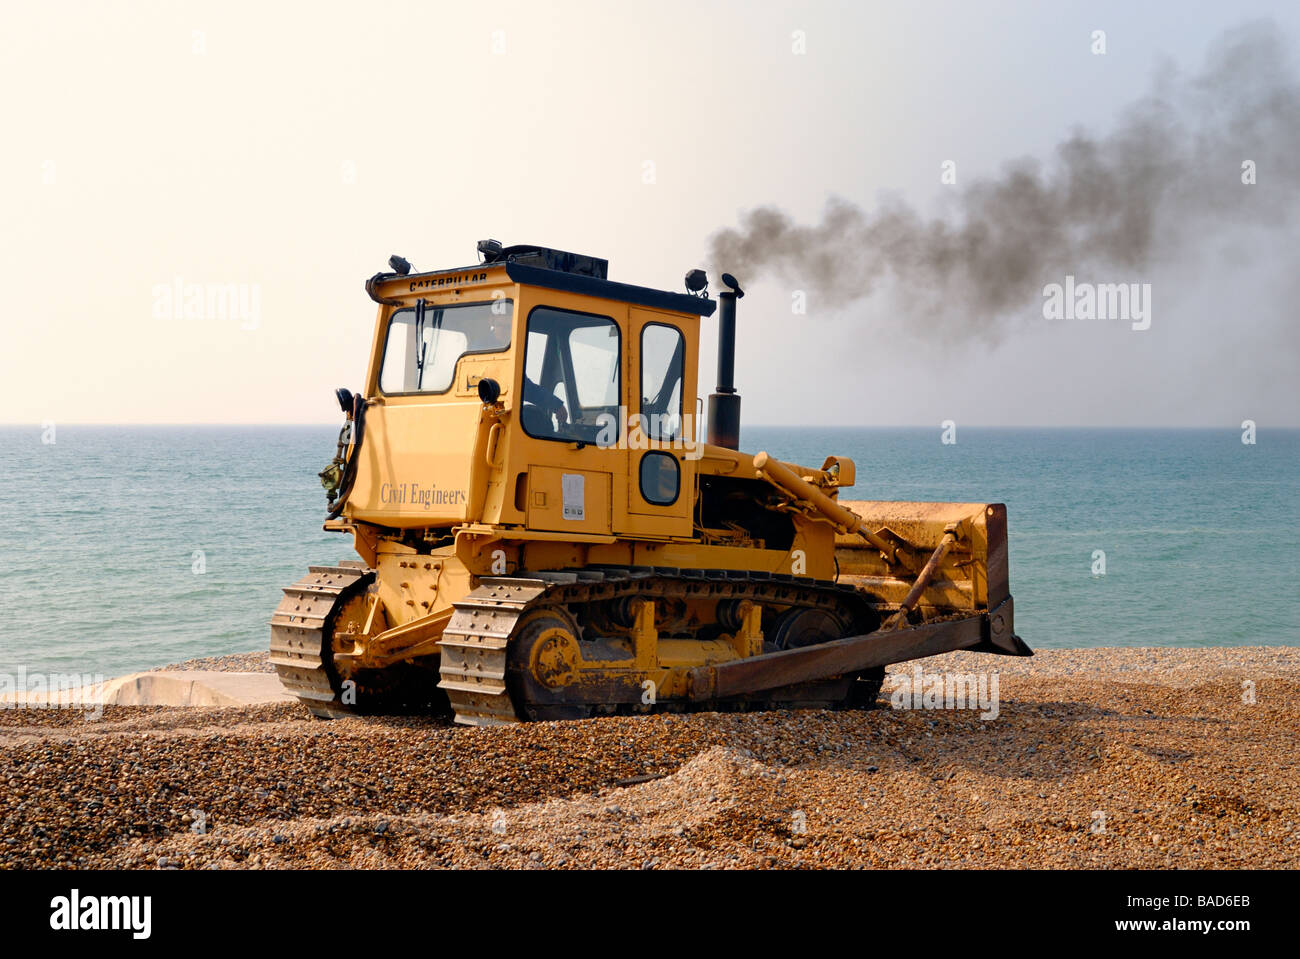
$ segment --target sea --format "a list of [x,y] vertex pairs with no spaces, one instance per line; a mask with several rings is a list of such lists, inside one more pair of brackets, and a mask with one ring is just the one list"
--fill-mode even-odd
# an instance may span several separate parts
[[[959,429],[945,437],[941,428],[745,427],[741,448],[816,467],[831,453],[855,459],[858,483],[845,498],[1001,502],[1008,508],[1011,583],[1018,632],[1031,647],[1300,645],[1300,431],[1260,429],[1249,444],[1239,429]],[[326,498],[316,475],[332,458],[338,430],[328,426],[60,426],[0,428],[0,673],[118,675],[184,660],[264,648],[280,590],[314,565],[354,558],[349,537],[322,531]]]

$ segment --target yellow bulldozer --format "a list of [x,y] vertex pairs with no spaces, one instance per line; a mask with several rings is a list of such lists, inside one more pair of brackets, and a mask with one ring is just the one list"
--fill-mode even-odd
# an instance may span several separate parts
[[[314,567],[285,594],[271,621],[271,659],[283,683],[319,717],[427,709],[448,711],[459,724],[486,725],[656,710],[868,707],[878,698],[886,665],[958,649],[1031,656],[1014,631],[1008,577],[1006,509],[1002,504],[847,501],[839,494],[856,483],[853,460],[832,455],[816,468],[739,452],[740,400],[734,381],[738,281],[725,272],[715,301],[702,270],[687,273],[684,293],[611,282],[604,259],[489,240],[478,243],[478,264],[422,273],[398,256],[365,284],[378,312],[364,390],[336,392],[345,418],[334,461],[321,475],[329,503],[325,529],[351,534],[359,560]],[[700,439],[697,373],[701,318],[718,313],[718,386],[708,400],[707,435]]]

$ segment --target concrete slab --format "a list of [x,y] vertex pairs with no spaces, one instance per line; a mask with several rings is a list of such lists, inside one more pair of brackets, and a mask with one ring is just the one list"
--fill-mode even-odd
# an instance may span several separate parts
[[97,685],[74,690],[57,691],[52,694],[41,692],[24,695],[16,692],[0,695],[0,703],[42,705],[49,702],[149,706],[235,706],[296,701],[296,697],[286,691],[274,673],[259,673],[206,671],[148,671],[111,679]]

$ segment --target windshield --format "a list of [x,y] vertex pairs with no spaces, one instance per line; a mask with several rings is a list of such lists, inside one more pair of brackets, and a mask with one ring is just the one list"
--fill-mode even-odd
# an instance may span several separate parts
[[443,306],[424,304],[395,311],[390,318],[379,382],[380,390],[386,394],[423,392],[430,393],[446,392],[452,386],[458,361],[466,354],[500,352],[510,347],[513,300],[499,299],[492,302]]

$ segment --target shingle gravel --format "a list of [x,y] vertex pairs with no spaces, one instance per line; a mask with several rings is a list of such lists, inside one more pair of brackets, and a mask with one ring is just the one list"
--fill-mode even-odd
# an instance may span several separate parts
[[72,711],[0,710],[0,867],[238,868],[243,867],[669,868],[968,867],[1254,868],[1300,866],[1299,649],[1257,648],[1048,651],[1028,660],[960,654],[921,661],[926,672],[999,670],[999,718],[983,722],[975,711],[878,709],[867,712],[801,711],[620,717],[483,729],[459,728],[437,719],[380,718],[317,722],[296,705],[220,709],[108,707],[98,723]]

